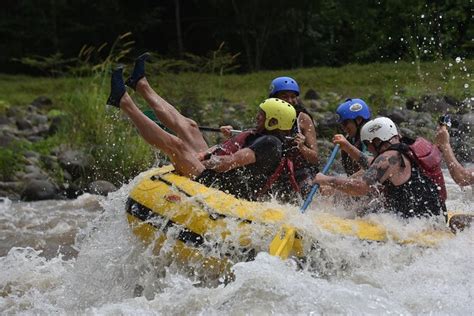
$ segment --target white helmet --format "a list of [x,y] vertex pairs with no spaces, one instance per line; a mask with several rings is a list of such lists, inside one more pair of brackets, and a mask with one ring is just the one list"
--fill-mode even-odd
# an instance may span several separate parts
[[395,123],[390,119],[386,117],[379,117],[365,123],[361,130],[360,136],[362,141],[367,141],[372,142],[375,138],[379,138],[382,141],[389,141],[393,137],[399,135],[397,127]]

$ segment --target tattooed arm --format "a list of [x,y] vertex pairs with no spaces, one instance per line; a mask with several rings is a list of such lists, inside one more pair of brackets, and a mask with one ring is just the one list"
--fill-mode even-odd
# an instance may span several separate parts
[[384,153],[378,157],[376,159],[369,169],[365,172],[361,178],[351,178],[327,176],[318,173],[313,181],[314,183],[318,183],[322,185],[328,185],[353,196],[358,196],[365,195],[375,189],[377,183],[383,183],[389,176],[388,172],[391,166],[390,161],[392,157],[388,158]]

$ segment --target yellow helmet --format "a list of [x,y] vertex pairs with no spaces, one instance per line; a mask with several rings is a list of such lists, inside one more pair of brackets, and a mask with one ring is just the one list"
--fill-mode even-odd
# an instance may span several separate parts
[[[292,105],[287,102],[280,99],[274,98],[267,99],[259,105],[260,109],[265,113],[265,129],[269,131],[277,129],[284,131],[290,130],[293,126],[296,120],[296,110]],[[275,119],[279,122],[276,124],[269,127],[269,121]]]

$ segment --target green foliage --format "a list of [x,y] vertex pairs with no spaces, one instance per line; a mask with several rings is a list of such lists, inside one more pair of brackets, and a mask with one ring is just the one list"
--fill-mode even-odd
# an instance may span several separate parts
[[177,59],[173,58],[166,58],[154,53],[154,59],[153,57],[149,68],[151,73],[178,73],[185,72],[206,73],[222,75],[234,72],[236,70],[240,67],[237,63],[237,59],[240,53],[232,54],[225,49],[225,44],[223,41],[216,50],[213,50],[204,56],[200,56],[189,53],[185,53],[182,58]]
[[76,61],[76,58],[64,58],[62,53],[57,52],[47,57],[34,55],[17,59],[18,58],[13,58],[12,60],[39,70],[45,75],[50,75],[54,76],[65,75],[66,71],[68,65]]
[[12,179],[11,177],[18,171],[22,169],[23,165],[23,160],[24,152],[30,149],[29,143],[24,141],[15,141],[6,147],[0,148],[0,179],[3,181],[8,181]]
[[67,114],[63,111],[56,109],[52,109],[48,111],[47,116],[50,118],[60,117],[65,115]]
[[12,175],[19,170],[21,165],[18,161],[18,154],[13,148],[9,147],[7,148],[0,148],[0,177],[2,181],[6,181],[10,180]]

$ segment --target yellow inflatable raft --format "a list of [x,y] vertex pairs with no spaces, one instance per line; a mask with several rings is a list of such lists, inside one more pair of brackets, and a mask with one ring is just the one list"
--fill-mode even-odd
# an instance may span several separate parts
[[[153,243],[155,252],[166,252],[172,255],[173,259],[214,271],[218,274],[228,271],[228,267],[237,261],[251,260],[258,251],[268,251],[270,244],[287,220],[286,213],[281,209],[269,207],[266,203],[252,202],[238,199],[221,191],[210,188],[174,173],[171,165],[147,171],[143,178],[131,191],[126,208],[128,220],[135,235],[148,243]],[[336,234],[377,242],[391,240],[401,243],[416,243],[426,247],[435,244],[441,239],[453,237],[449,229],[425,232],[406,238],[401,238],[378,224],[363,219],[345,219],[327,214],[322,214],[316,217],[314,224],[317,228]],[[290,256],[304,257],[303,244],[304,231],[295,226],[296,236],[291,242]]]

